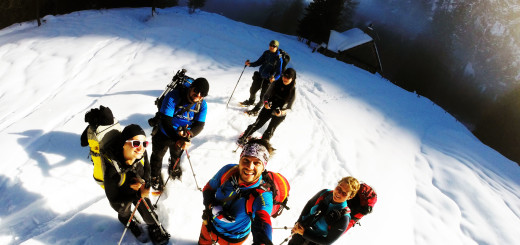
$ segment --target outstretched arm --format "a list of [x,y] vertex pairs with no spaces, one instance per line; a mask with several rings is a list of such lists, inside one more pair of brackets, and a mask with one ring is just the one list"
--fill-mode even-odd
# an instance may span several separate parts
[[272,245],[272,229],[271,218],[270,214],[272,210],[273,204],[272,202],[273,198],[271,192],[264,192],[256,198],[253,204],[254,218],[252,222],[251,229],[253,236],[253,244],[256,245],[264,244],[267,245]]

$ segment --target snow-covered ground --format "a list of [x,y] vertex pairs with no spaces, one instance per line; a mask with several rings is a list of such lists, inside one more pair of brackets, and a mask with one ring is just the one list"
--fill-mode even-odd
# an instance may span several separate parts
[[[59,16],[47,16],[41,28],[32,23],[17,24],[0,31],[0,146],[4,158],[0,172],[0,244],[113,244],[118,242],[123,230],[102,189],[94,183],[87,148],[80,147],[80,134],[86,126],[83,115],[90,109],[102,105],[109,106],[122,125],[137,123],[151,133],[147,121],[156,111],[154,101],[177,70],[185,68],[191,77],[207,77],[211,86],[208,98],[209,110],[206,126],[189,150],[198,185],[202,186],[225,164],[238,162],[238,153],[233,153],[236,138],[254,119],[244,115],[236,102],[246,99],[254,68],[246,68],[228,108],[226,104],[247,59],[256,60],[267,47],[270,39],[277,39],[292,58],[289,66],[297,69],[297,97],[293,111],[279,127],[271,141],[278,151],[267,166],[270,170],[282,173],[291,182],[290,209],[272,222],[274,227],[292,226],[308,199],[323,188],[333,188],[340,177],[352,175],[377,189],[378,200],[373,213],[361,220],[362,226],[354,227],[335,244],[520,244],[520,167],[480,142],[462,124],[428,99],[405,91],[378,76],[311,51],[293,36],[284,35],[230,20],[218,15],[202,12],[190,15],[185,7],[158,10],[160,15],[150,18],[150,8],[86,11]],[[196,244],[201,225],[202,195],[198,190],[187,159],[183,157],[184,179],[168,183],[168,191],[159,202],[159,218],[172,235],[171,244]],[[278,229],[273,232],[274,244],[280,244],[291,232]],[[132,233],[127,233],[123,243],[138,244]]]

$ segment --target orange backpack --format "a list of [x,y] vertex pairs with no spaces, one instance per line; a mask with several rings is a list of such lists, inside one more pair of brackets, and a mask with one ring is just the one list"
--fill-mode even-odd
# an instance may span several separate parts
[[[261,193],[266,192],[272,192],[273,198],[273,208],[271,213],[271,217],[275,218],[282,214],[284,208],[289,210],[290,209],[287,205],[290,188],[290,184],[284,176],[279,173],[268,171],[262,172],[262,179],[263,181],[260,186],[245,192],[240,193],[238,198],[247,196],[246,205],[246,212],[251,216],[253,211],[252,210],[253,203],[256,197],[258,197]],[[221,185],[235,174],[238,172],[238,166],[234,166],[222,175],[220,182]]]

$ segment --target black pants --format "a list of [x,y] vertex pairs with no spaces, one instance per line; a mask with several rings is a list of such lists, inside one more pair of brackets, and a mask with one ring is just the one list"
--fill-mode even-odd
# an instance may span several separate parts
[[[117,212],[118,212],[118,219],[125,227],[130,218],[132,211],[132,204],[136,205],[138,201],[133,201],[135,202],[120,203],[116,203],[110,202],[111,207]],[[146,201],[148,205],[152,211],[153,213],[153,207],[149,199],[147,198],[143,198],[137,209],[144,221],[147,225],[155,224],[155,221],[143,202]],[[158,216],[154,213],[155,217],[157,217]]]
[[272,115],[273,111],[274,110],[270,109],[263,108],[260,112],[255,123],[252,124],[248,126],[245,132],[243,137],[247,138],[247,137],[251,135],[257,130],[261,128],[266,122],[270,120],[270,122],[267,128],[264,133],[263,132],[262,138],[268,140],[273,136],[274,132],[279,125],[285,118],[285,116],[279,117]]
[[176,145],[176,141],[181,138],[170,138],[165,135],[159,130],[152,138],[152,154],[150,159],[151,171],[151,177],[159,177],[161,173],[162,163],[163,158],[169,148],[170,152],[171,161],[174,162],[180,157],[182,153],[182,149]]
[[260,100],[255,107],[255,108],[260,109],[263,104],[263,103],[262,99],[269,86],[269,80],[267,79],[262,78],[258,72],[254,72],[256,73],[253,76],[253,81],[250,88],[250,94],[249,101],[254,102],[256,98],[256,94],[260,89]]
[[302,236],[298,234],[294,234],[288,244],[289,245],[319,245],[315,243],[307,240]]

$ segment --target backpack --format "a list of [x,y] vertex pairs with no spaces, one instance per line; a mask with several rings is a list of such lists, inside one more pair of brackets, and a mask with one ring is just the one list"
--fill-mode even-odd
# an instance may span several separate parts
[[282,66],[282,74],[286,69],[287,64],[290,62],[290,58],[291,59],[289,54],[285,51],[281,49],[279,49],[280,54],[280,58],[281,57],[283,61]]
[[[107,107],[101,105],[99,109],[94,108],[85,114],[85,121],[89,124],[82,135],[82,146],[90,146],[90,157],[94,167],[93,172],[93,179],[103,188],[104,171],[105,167],[101,158],[101,156],[104,147],[117,140],[122,130],[118,121],[114,118],[111,110]],[[84,141],[88,142],[86,145]]]
[[[191,85],[194,80],[193,78],[185,75],[187,69],[182,69],[177,71],[177,72],[173,77],[170,83],[166,87],[160,96],[156,98],[155,102],[154,102],[157,107],[158,111],[160,111],[164,99],[167,94],[172,91],[178,89],[186,89]],[[148,122],[151,127],[154,127],[158,125],[161,117],[161,113],[157,112],[154,117],[150,118]],[[196,114],[200,109],[201,101],[197,102],[195,110],[193,110]],[[186,108],[182,108],[182,111],[177,112],[176,114],[181,114],[192,109]],[[156,133],[154,132],[151,134],[153,135]]]
[[[350,209],[347,204],[347,206],[340,210],[336,210],[329,213],[326,212],[331,201],[332,200],[333,190],[326,190],[328,191],[323,191],[314,204],[314,206],[317,206],[317,212],[309,216],[303,220],[301,224],[305,227],[310,227],[314,225],[321,217],[325,216],[325,220],[335,221],[339,220],[343,216],[351,213]],[[330,230],[330,226],[327,228]]]
[[377,194],[375,190],[370,186],[365,183],[361,183],[360,188],[355,197],[347,201],[348,206],[351,210],[351,219],[348,226],[346,231],[357,224],[359,224],[359,220],[366,215],[371,213],[374,206],[377,201]]
[[171,81],[166,87],[166,88],[163,92],[154,102],[158,109],[159,111],[161,107],[164,99],[164,98],[169,92],[182,87],[185,88],[189,87],[194,80],[194,79],[190,77],[185,75],[185,74],[187,70],[185,69],[181,69],[174,75]]
[[[246,204],[246,211],[249,216],[252,217],[253,211],[252,209],[254,200],[261,194],[265,192],[271,191],[273,196],[273,208],[271,213],[271,217],[275,218],[282,214],[284,208],[289,210],[290,209],[287,205],[290,188],[290,184],[284,176],[279,173],[268,171],[264,171],[262,174],[263,183],[261,183],[259,187],[245,191],[239,192],[241,193],[231,197],[234,199],[243,197],[247,197]],[[221,178],[220,183],[221,185],[235,174],[238,170],[238,166],[234,166],[225,173]]]

